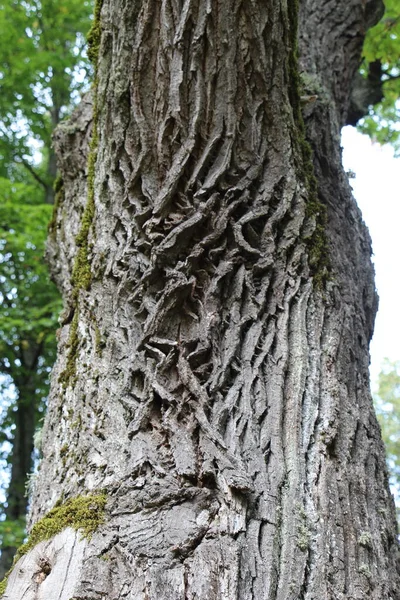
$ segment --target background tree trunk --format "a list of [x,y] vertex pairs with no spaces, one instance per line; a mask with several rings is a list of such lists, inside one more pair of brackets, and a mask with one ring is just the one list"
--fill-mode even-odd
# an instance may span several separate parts
[[[47,588],[58,598],[261,600],[399,598],[395,509],[388,489],[384,452],[369,392],[368,349],[376,307],[370,241],[341,165],[339,129],[345,121],[352,81],[375,2],[302,2],[300,14],[300,49],[306,89],[319,97],[304,109],[318,183],[318,200],[300,110],[296,56],[297,14],[293,3],[228,0],[145,1],[103,0],[101,14],[101,36],[92,130],[90,100],[85,101],[70,123],[58,129],[56,143],[64,185],[64,202],[58,211],[56,235],[49,247],[54,274],[67,302],[44,437],[44,455],[32,502],[32,523],[65,498],[106,490],[108,497],[106,521],[89,541],[76,543],[72,530],[62,533],[70,542],[64,581],[59,578],[60,536],[28,554],[10,576],[6,598],[43,598]],[[53,570],[40,576],[36,557],[50,561]]]
[[[28,509],[27,484],[27,474],[32,472],[33,464],[33,442],[36,420],[36,409],[34,401],[35,395],[35,379],[32,373],[34,366],[28,362],[26,370],[15,382],[18,393],[15,415],[15,425],[12,442],[13,446],[10,461],[10,481],[6,490],[7,505],[4,511],[5,520],[17,522],[21,525],[24,521]],[[2,579],[12,564],[13,558],[17,548],[13,545],[3,543],[1,547],[0,566],[0,576]],[[34,355],[36,348],[31,347],[24,353],[29,355],[20,358],[36,359]]]

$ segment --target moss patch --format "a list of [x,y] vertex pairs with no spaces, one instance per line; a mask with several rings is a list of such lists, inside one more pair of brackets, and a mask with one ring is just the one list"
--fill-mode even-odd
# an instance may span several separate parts
[[79,308],[79,292],[90,288],[92,276],[89,254],[89,236],[95,213],[95,168],[97,159],[98,139],[98,112],[97,93],[98,81],[97,66],[101,37],[101,29],[100,16],[103,0],[96,0],[93,25],[88,35],[88,41],[89,47],[88,54],[95,67],[95,75],[93,84],[94,92],[93,117],[93,128],[88,157],[88,184],[87,201],[81,221],[80,229],[76,237],[77,253],[72,272],[72,301],[74,309],[74,314],[69,335],[67,363],[65,370],[60,375],[59,380],[65,387],[71,383],[75,383],[76,375],[76,357],[79,344],[78,330]]
[[50,539],[68,527],[81,531],[84,538],[90,538],[91,536],[104,521],[104,512],[107,499],[106,494],[101,494],[82,497],[71,498],[61,505],[54,508],[33,527],[31,533],[27,542],[21,546],[16,555],[16,560],[28,552],[41,541]]
[[88,193],[86,206],[82,217],[80,229],[76,239],[78,251],[73,270],[72,277],[72,281],[74,288],[74,299],[76,303],[80,289],[89,289],[91,281],[91,272],[89,258],[88,239],[95,213],[95,203],[94,199],[95,191],[94,185],[98,143],[98,112],[97,95],[98,79],[97,66],[101,37],[101,33],[100,14],[103,0],[96,0],[95,8],[94,21],[91,29],[88,35],[88,41],[89,47],[88,54],[95,67],[95,73],[93,85],[94,90],[93,119],[93,129],[90,144],[88,159]]
[[37,523],[33,527],[27,542],[19,548],[14,558],[13,566],[6,576],[0,584],[0,595],[4,594],[7,584],[7,579],[11,572],[13,567],[22,556],[26,554],[42,541],[49,540],[68,527],[81,531],[84,538],[90,538],[91,536],[104,521],[104,514],[107,498],[105,494],[82,497],[71,498],[61,505],[54,508],[44,517]]
[[314,172],[312,150],[310,145],[306,138],[306,131],[301,109],[301,95],[302,83],[298,67],[298,44],[297,40],[298,28],[298,0],[288,2],[289,30],[290,41],[288,45],[291,49],[288,60],[289,82],[289,97],[293,112],[295,128],[294,136],[295,142],[298,147],[300,159],[299,166],[299,175],[304,180],[308,193],[308,198],[306,210],[306,217],[315,218],[316,224],[313,234],[306,241],[308,247],[310,268],[313,276],[314,284],[317,288],[322,288],[329,277],[329,269],[330,265],[326,232],[326,206],[318,199],[318,191],[317,180]]
[[88,56],[90,60],[93,64],[96,64],[98,59],[100,44],[101,35],[100,16],[103,0],[96,0],[95,4],[94,15],[94,20],[91,28],[88,33],[87,38],[89,47],[88,50]]
[[95,193],[94,185],[95,177],[95,168],[97,157],[98,138],[97,127],[97,115],[96,100],[94,100],[94,116],[93,129],[88,158],[88,196],[86,206],[81,221],[80,229],[76,237],[76,244],[78,249],[72,273],[73,295],[73,300],[76,305],[80,289],[88,290],[90,286],[92,277],[89,256],[89,245],[88,247],[89,234],[93,221],[95,213],[95,201],[94,197]]
[[102,356],[102,351],[105,346],[105,343],[102,336],[94,314],[92,312],[91,316],[94,332],[95,350],[97,355],[100,357]]

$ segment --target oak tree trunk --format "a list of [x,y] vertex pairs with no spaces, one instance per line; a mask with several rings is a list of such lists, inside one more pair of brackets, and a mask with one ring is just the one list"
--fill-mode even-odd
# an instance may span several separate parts
[[[93,102],[87,97],[71,121],[57,129],[56,144],[65,191],[48,249],[54,274],[66,303],[44,437],[43,458],[31,505],[32,524],[68,498],[107,492],[106,520],[89,540],[68,529],[24,555],[11,574],[4,598],[171,600],[303,600],[399,599],[395,516],[387,480],[384,451],[369,392],[368,351],[377,303],[370,257],[370,240],[341,165],[340,129],[346,118],[353,78],[357,69],[365,30],[378,18],[381,6],[376,0],[302,1],[298,12],[294,0],[106,0],[98,2],[95,29],[101,37]],[[313,168],[300,111],[303,93],[313,98],[302,107],[314,164]],[[303,92],[299,91],[298,72],[303,71]]]

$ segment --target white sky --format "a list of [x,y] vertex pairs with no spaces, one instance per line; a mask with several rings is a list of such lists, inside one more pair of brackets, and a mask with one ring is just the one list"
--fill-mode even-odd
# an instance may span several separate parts
[[376,276],[376,285],[380,300],[374,335],[371,345],[371,383],[374,391],[376,378],[380,370],[382,361],[386,357],[393,361],[400,360],[400,310],[399,306],[400,292],[399,264],[400,252],[400,158],[394,159],[392,147],[375,144],[366,136],[358,133],[353,127],[345,127],[342,132],[343,158],[345,169],[355,171],[356,177],[350,181],[356,199],[360,207],[372,238]]

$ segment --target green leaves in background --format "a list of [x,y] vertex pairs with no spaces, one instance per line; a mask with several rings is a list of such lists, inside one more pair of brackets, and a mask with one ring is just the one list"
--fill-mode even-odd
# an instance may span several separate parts
[[50,282],[43,256],[48,223],[52,212],[52,206],[44,204],[34,186],[18,183],[13,183],[8,180],[0,178],[0,243],[0,288],[2,309],[0,313],[0,329],[3,333],[3,343],[11,344],[14,337],[13,333],[17,325],[27,332],[43,331],[49,324],[47,315],[52,313],[52,308],[54,304],[55,286]]
[[0,373],[8,374],[18,388],[17,376],[25,368],[36,370],[38,386],[53,362],[55,352],[54,331],[60,304],[57,291],[49,279],[43,256],[48,223],[51,216],[56,165],[51,143],[51,136],[55,126],[68,114],[79,99],[81,93],[90,87],[90,66],[86,53],[86,34],[90,27],[93,9],[93,0],[7,0],[0,3]]
[[14,520],[6,520],[0,522],[0,536],[1,544],[5,546],[18,547],[22,545],[26,536],[26,522],[25,518]]
[[374,401],[378,419],[381,426],[383,439],[386,447],[388,468],[390,473],[390,480],[398,509],[398,514],[400,519],[400,361],[394,362],[385,359],[383,366],[378,378],[378,388],[376,394],[374,394]]
[[361,120],[357,127],[361,132],[367,134],[374,140],[380,143],[389,143],[393,145],[397,154],[400,153],[400,20],[400,0],[385,0],[386,9],[383,17],[377,25],[368,31],[364,45],[364,60],[361,71],[364,76],[372,80],[379,78],[382,82],[383,100],[371,108],[368,116]]
[[44,203],[35,186],[18,183],[13,183],[6,179],[0,179],[0,372],[9,375],[16,387],[28,370],[35,383],[37,399],[43,402],[48,393],[48,373],[54,361],[56,346],[54,334],[61,305],[60,298],[55,286],[50,280],[44,260],[44,249],[48,222],[51,215],[52,207]]
[[27,175],[43,188],[52,186],[55,174],[55,162],[51,147],[51,135],[56,125],[69,114],[72,105],[76,104],[82,92],[89,88],[90,66],[86,54],[86,34],[90,27],[92,11],[92,0],[66,0],[62,2],[55,0],[9,0],[0,3],[0,175],[15,181],[25,181]]

